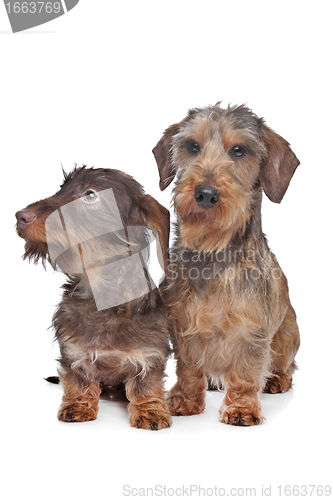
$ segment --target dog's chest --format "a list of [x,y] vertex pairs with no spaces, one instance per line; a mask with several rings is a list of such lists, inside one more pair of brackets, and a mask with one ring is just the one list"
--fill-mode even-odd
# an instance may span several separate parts
[[230,278],[229,273],[238,263],[242,257],[241,253],[232,248],[228,248],[220,252],[204,253],[197,251],[182,248],[173,253],[171,252],[170,275],[171,285],[181,284],[182,288],[185,284],[199,295],[206,293],[213,283],[215,287],[218,282],[222,287],[222,285],[226,278]]
[[152,348],[140,349],[130,348],[122,350],[111,347],[107,348],[95,347],[91,348],[82,346],[75,342],[67,341],[62,346],[62,355],[70,366],[72,370],[82,372],[94,378],[98,378],[105,372],[116,378],[124,373],[134,372],[142,375],[164,354]]

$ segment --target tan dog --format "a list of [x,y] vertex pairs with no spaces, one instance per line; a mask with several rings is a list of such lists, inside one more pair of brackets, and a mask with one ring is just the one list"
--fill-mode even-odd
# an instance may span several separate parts
[[172,249],[168,284],[163,293],[169,309],[174,349],[177,360],[178,381],[169,394],[169,403],[172,415],[192,415],[204,411],[207,377],[217,384],[223,383],[226,393],[219,414],[220,421],[234,425],[248,426],[262,423],[264,419],[258,394],[261,391],[273,393],[288,391],[292,385],[292,375],[296,367],[294,359],[300,344],[296,316],[289,299],[287,281],[268,245],[261,227],[261,211],[262,189],[273,202],[281,202],[299,162],[285,140],[267,127],[265,123],[244,106],[222,108],[217,106],[191,110],[183,121],[168,128],[153,151],[158,165],[162,191],[177,177],[173,193],[173,202],[177,217],[176,241]]

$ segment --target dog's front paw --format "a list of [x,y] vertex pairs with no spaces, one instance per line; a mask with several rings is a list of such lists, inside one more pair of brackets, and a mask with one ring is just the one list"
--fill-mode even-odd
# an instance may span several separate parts
[[97,416],[97,409],[87,406],[76,403],[74,403],[67,406],[61,406],[58,412],[58,420],[65,422],[83,422],[93,420],[95,420]]
[[151,408],[144,408],[144,405],[137,405],[131,404],[129,410],[130,422],[131,426],[140,429],[144,429],[156,431],[161,429],[168,428],[172,425],[172,421],[170,413],[166,407],[159,409],[154,410]]
[[235,426],[240,426],[245,427],[262,424],[265,419],[262,414],[260,407],[256,406],[242,407],[234,405],[226,406],[222,406],[219,412],[219,421],[223,423],[228,424]]
[[156,430],[156,431],[161,429],[170,427],[172,423],[170,415],[162,414],[164,415],[153,413],[145,415],[141,414],[136,421],[136,425],[131,425],[136,427],[139,429]]
[[171,415],[178,416],[182,415],[187,416],[199,414],[203,412],[205,407],[205,403],[204,398],[196,399],[197,400],[189,399],[185,398],[185,396],[180,394],[170,394],[167,399],[167,403],[170,409]]

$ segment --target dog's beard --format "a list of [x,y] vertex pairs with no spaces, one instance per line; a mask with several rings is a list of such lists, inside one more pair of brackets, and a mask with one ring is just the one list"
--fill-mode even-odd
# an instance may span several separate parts
[[49,257],[48,248],[46,241],[45,232],[45,227],[44,223],[39,224],[35,224],[31,227],[23,229],[16,225],[16,232],[21,238],[25,240],[24,251],[23,259],[36,264],[41,260],[44,267],[47,261],[50,261]]
[[191,195],[175,197],[175,206],[179,228],[179,243],[188,248],[207,252],[223,250],[237,232],[242,232],[246,225],[246,211],[240,210],[240,204],[237,205],[232,199],[225,198],[220,200],[214,207],[206,209],[201,209],[197,206],[192,193]]
[[40,261],[40,259],[45,269],[46,262],[52,263],[49,257],[47,245],[46,243],[39,243],[35,241],[30,240],[26,240],[25,247],[25,251],[23,257],[24,260],[28,260],[36,264]]

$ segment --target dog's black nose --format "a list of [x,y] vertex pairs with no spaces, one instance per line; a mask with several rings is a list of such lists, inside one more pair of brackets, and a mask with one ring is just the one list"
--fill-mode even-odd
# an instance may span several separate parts
[[196,188],[195,195],[194,194],[195,199],[199,206],[201,206],[205,208],[209,208],[214,206],[218,201],[219,199],[219,195],[218,191],[214,188],[210,186],[202,185],[201,185]]
[[19,211],[15,214],[17,221],[17,225],[22,229],[24,229],[28,224],[32,223],[35,218],[35,214],[30,210],[27,209]]

